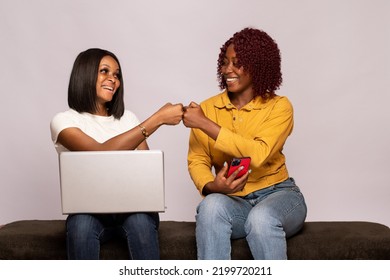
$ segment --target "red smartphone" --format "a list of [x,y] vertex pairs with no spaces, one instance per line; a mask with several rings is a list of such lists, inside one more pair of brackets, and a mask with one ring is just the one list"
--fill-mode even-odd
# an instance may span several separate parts
[[233,158],[230,164],[227,176],[228,177],[236,170],[241,166],[245,167],[237,174],[236,179],[237,179],[244,175],[249,169],[251,158],[249,157],[244,157],[240,158]]

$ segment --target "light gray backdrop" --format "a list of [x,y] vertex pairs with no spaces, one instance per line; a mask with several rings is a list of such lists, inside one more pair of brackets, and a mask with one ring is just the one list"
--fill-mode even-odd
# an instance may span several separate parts
[[[390,43],[389,21],[390,1],[383,0],[265,1],[200,0],[194,1],[177,0],[151,1],[58,0],[10,1],[0,0],[1,65],[0,70],[2,113],[0,120],[0,224],[25,219],[65,219],[61,214],[57,155],[50,138],[49,123],[54,114],[67,109],[67,86],[72,65],[77,54],[92,46],[111,50],[119,57],[124,72],[126,104],[142,121],[166,102],[189,104],[191,100],[199,102],[218,92],[216,77],[216,62],[220,47],[233,33],[249,26],[266,30],[278,43],[282,53],[284,82],[279,94],[288,96],[295,107],[295,129],[285,148],[289,170],[306,196],[308,207],[308,220],[363,220],[383,223],[390,226],[390,193],[388,176],[390,172],[389,94],[390,82]],[[162,220],[194,221],[195,207],[201,199],[188,175],[186,161],[189,130],[181,124],[174,127],[163,127],[150,138],[149,147],[165,151],[167,212],[161,215]]]

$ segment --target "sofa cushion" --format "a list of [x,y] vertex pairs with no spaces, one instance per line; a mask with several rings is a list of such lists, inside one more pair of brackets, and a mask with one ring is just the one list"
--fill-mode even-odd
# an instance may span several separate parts
[[301,232],[288,240],[288,258],[293,259],[333,260],[350,259],[361,259],[365,260],[376,259],[390,259],[390,229],[386,226],[378,223],[366,222],[306,222]]
[[17,221],[3,226],[0,230],[0,259],[66,259],[65,236],[65,224],[63,220],[28,220],[26,221]]
[[[288,259],[322,259],[326,260],[335,259],[390,259],[390,229],[382,224],[367,222],[306,222],[303,228],[298,234],[287,240],[288,246]],[[65,220],[27,220],[14,222],[6,225],[0,229],[0,259],[37,259],[41,260],[50,259],[66,259]],[[195,222],[161,221],[159,230],[160,248],[161,259],[182,259],[187,260],[196,259]],[[127,247],[123,239],[113,239],[101,246],[101,259],[128,259]],[[251,253],[245,239],[232,240],[232,259],[252,259]]]

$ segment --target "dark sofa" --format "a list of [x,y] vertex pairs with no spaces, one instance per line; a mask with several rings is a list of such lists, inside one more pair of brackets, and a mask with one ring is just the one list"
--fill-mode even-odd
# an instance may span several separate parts
[[[306,222],[302,230],[296,235],[288,240],[288,259],[295,259],[328,260],[355,259],[371,260],[390,259],[390,229],[385,225],[369,222]],[[0,228],[0,259],[36,259],[40,260],[53,259],[66,259],[65,220],[26,220],[9,223]],[[186,260],[196,259],[195,222],[161,221],[159,232],[161,259]],[[126,246],[123,240],[115,239],[101,246],[101,259],[128,259]],[[245,239],[232,240],[232,259],[251,259],[252,257]]]

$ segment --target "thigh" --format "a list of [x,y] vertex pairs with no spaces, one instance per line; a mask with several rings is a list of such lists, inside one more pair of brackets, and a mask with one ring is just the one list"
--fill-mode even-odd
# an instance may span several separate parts
[[66,223],[68,231],[75,232],[79,231],[84,232],[88,232],[92,231],[94,232],[98,232],[103,231],[104,227],[100,220],[96,217],[92,215],[86,214],[73,214],[68,216]]
[[282,227],[288,237],[300,230],[305,220],[307,211],[306,205],[302,194],[297,186],[286,183],[282,183],[272,187],[273,189],[271,193],[263,199],[258,202],[252,209],[248,219],[255,221],[261,221],[261,223],[267,223],[274,226],[278,226]]
[[112,219],[107,215],[102,215],[80,214],[73,214],[68,216],[66,223],[67,230],[67,234],[75,238],[86,238],[91,237],[99,239],[101,241],[105,241],[111,237],[113,233],[113,228],[106,224]]

